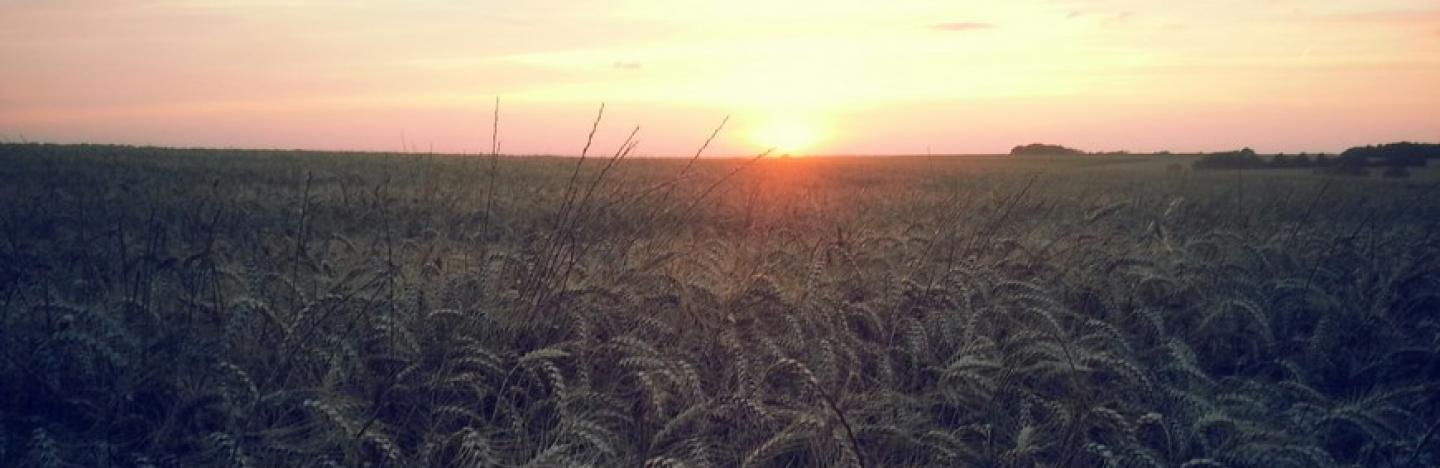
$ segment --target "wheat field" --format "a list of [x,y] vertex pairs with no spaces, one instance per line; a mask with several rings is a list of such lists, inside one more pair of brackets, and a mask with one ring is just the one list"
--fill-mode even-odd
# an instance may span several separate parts
[[1440,196],[1428,172],[1407,180],[1332,178],[1301,171],[1173,171],[1185,157],[945,157],[647,160],[616,153],[586,160],[414,154],[344,154],[11,144],[0,150],[0,466],[455,466],[701,466],[1250,467],[1415,467],[1440,465],[1440,318]]

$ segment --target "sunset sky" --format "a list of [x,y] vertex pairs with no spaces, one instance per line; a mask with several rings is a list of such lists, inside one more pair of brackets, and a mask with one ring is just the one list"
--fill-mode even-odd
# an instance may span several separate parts
[[795,153],[995,153],[1029,142],[1059,143],[1086,149],[1209,151],[1251,146],[1262,152],[1337,151],[1351,145],[1403,140],[1440,141],[1440,3],[1433,0],[1223,0],[1178,2],[1144,0],[928,1],[776,0],[458,1],[0,0],[0,138],[19,141],[92,142],[191,146],[380,150],[414,149],[459,152],[489,150],[492,99],[500,95],[502,151],[509,153],[577,154],[600,101],[608,106],[597,144],[611,151],[634,125],[641,125],[639,153],[652,155],[691,153],[726,114],[732,119],[713,149],[716,154],[750,154],[771,146]]

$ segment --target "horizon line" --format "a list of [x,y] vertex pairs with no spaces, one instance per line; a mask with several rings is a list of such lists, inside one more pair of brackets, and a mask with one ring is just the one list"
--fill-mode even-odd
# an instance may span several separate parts
[[[217,151],[253,151],[307,153],[426,156],[466,157],[493,155],[487,152],[476,152],[337,149],[262,147],[226,147],[89,142],[15,141],[0,141],[0,146],[42,145],[57,146],[91,146],[146,149]],[[1016,155],[1009,153],[971,153],[955,152],[933,153],[801,153],[769,154],[765,159],[806,158],[910,157],[956,157],[1025,156],[1029,157],[1062,156],[1074,157],[1081,156],[1190,156],[1214,154],[1216,151],[1183,151],[1169,150],[1147,151],[1112,150],[1108,151],[1087,151],[1081,155]],[[540,153],[499,153],[492,156],[516,158],[557,158],[578,159],[583,156],[579,154]],[[668,154],[628,155],[625,159],[649,159],[662,160],[695,158],[695,154]],[[762,153],[701,155],[700,159],[734,159],[759,157]],[[1332,151],[1313,152],[1309,151],[1283,152],[1256,152],[1261,155],[1314,154],[1340,154]],[[601,159],[610,157],[590,154],[583,157]],[[1369,144],[1407,143],[1411,140]]]

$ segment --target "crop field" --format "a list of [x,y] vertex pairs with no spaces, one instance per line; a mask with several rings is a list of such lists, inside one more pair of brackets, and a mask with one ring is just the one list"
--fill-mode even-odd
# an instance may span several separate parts
[[0,144],[0,466],[506,466],[681,466],[1270,467],[1419,467],[1440,465],[1440,168],[1421,168],[1408,179],[1329,177],[1302,170],[1189,170],[1191,158],[1152,156],[633,159],[606,154],[588,159],[164,149],[107,146]]

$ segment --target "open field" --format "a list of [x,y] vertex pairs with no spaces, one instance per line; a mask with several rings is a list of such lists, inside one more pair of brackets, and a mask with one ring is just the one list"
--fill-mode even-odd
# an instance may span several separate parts
[[1432,166],[1402,180],[1335,178],[1297,170],[1168,172],[1183,157],[940,157],[684,160],[565,159],[144,149],[100,146],[0,145],[0,466],[809,466],[1419,467],[1440,464],[1440,234],[1440,173]]

